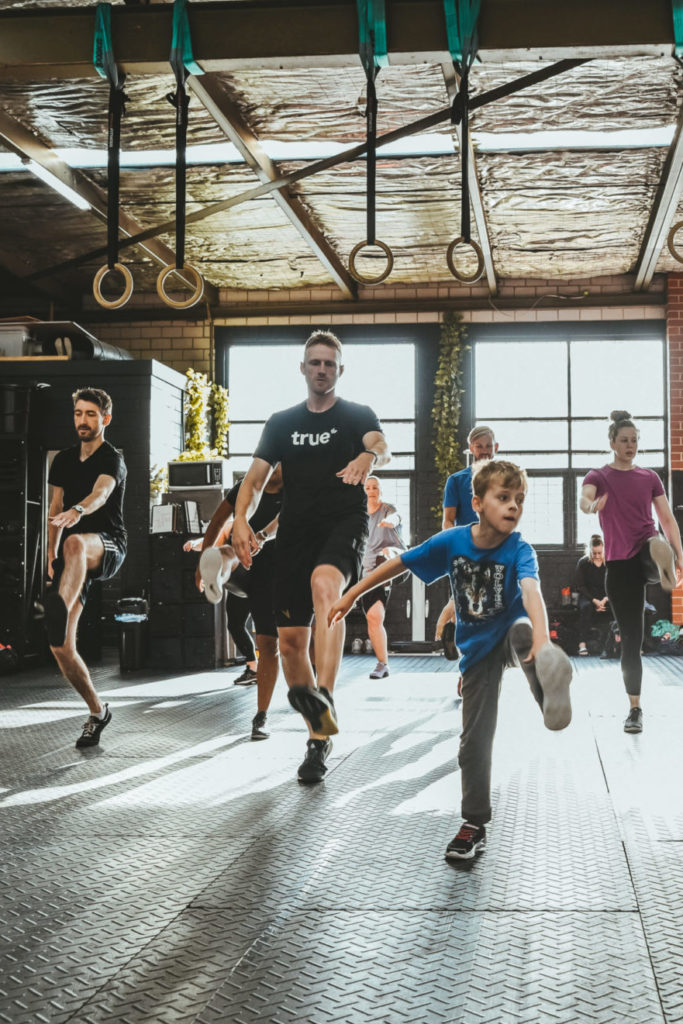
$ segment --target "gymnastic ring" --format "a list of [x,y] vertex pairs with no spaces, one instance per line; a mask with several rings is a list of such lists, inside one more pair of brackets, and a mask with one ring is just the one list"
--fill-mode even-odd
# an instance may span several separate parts
[[[93,281],[93,294],[98,304],[107,309],[117,309],[123,307],[129,300],[133,292],[133,278],[131,273],[127,266],[117,262],[111,268],[107,263],[98,270]],[[118,299],[110,300],[106,299],[102,294],[101,289],[101,282],[110,271],[116,270],[123,276],[125,283],[125,287],[122,294]]]
[[[170,307],[178,309],[185,309],[195,305],[202,297],[204,293],[205,283],[203,278],[196,269],[187,265],[180,269],[171,264],[162,269],[158,276],[156,285],[158,294],[163,301]],[[173,299],[166,293],[164,285],[167,277],[174,273],[185,274],[193,278],[195,282],[195,289],[188,299],[181,301]]]
[[459,236],[452,241],[448,247],[446,257],[448,266],[451,273],[457,280],[463,283],[474,283],[480,279],[484,271],[484,260],[481,248],[476,242],[472,240],[468,243],[474,251],[477,257],[477,267],[474,273],[469,275],[457,270],[453,257],[454,251],[457,246],[465,241],[464,236]]
[[669,233],[667,239],[667,243],[670,254],[679,262],[683,263],[683,256],[679,251],[674,244],[674,239],[677,233],[683,226],[683,221],[680,221],[674,224]]
[[394,258],[391,250],[388,245],[377,239],[376,239],[373,244],[383,250],[387,258],[387,264],[384,270],[377,277],[370,277],[364,276],[356,271],[355,263],[358,253],[368,244],[367,241],[359,242],[352,250],[349,257],[349,272],[356,281],[362,284],[371,285],[376,285],[384,281],[392,271],[394,263]]

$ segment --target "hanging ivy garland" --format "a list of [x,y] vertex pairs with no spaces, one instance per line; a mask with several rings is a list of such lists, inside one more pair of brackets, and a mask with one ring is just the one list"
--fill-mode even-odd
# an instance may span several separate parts
[[[448,476],[463,467],[458,434],[461,409],[461,397],[463,393],[464,353],[470,347],[465,344],[466,329],[458,312],[447,312],[444,317],[441,328],[437,369],[435,377],[435,391],[432,418],[434,460],[442,492]],[[440,521],[442,514],[442,502],[431,509]]]
[[185,449],[178,457],[178,461],[195,461],[211,457],[224,457],[229,427],[228,412],[228,390],[210,381],[207,375],[191,368],[186,371],[187,381],[185,407]]

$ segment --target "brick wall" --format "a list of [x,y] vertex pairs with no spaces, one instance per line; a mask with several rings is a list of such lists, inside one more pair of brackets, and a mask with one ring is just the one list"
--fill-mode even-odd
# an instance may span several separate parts
[[[670,444],[671,497],[680,527],[683,519],[679,510],[683,507],[683,274],[669,274],[668,280],[667,331],[669,359]],[[683,587],[674,592],[672,604],[672,619],[675,623],[683,624]]]

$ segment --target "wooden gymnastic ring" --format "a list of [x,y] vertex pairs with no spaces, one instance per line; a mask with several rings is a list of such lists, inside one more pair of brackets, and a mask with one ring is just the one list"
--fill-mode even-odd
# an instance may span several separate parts
[[680,221],[672,226],[667,238],[667,243],[670,254],[679,262],[683,263],[683,256],[679,251],[674,244],[674,240],[677,233],[683,226],[683,221]]
[[[123,307],[129,300],[133,292],[133,278],[131,273],[127,266],[117,262],[110,268],[107,263],[98,270],[93,281],[93,293],[96,300],[103,308],[110,309],[117,309]],[[125,287],[122,294],[118,299],[112,300],[108,300],[102,295],[101,288],[101,282],[110,271],[117,271],[123,276],[125,283]]]
[[[158,276],[156,285],[158,294],[163,301],[169,306],[176,309],[185,309],[195,305],[203,297],[205,284],[204,280],[197,270],[190,266],[185,265],[181,270],[172,265],[168,265],[162,269]],[[194,278],[195,282],[195,289],[188,299],[181,301],[176,300],[167,295],[164,286],[167,277],[176,272],[180,274],[186,274]]]
[[387,264],[383,272],[375,277],[370,277],[364,276],[356,271],[355,263],[358,253],[368,244],[367,241],[359,242],[352,250],[349,257],[349,272],[356,281],[362,284],[371,285],[377,285],[386,279],[392,271],[394,263],[394,258],[391,250],[388,245],[377,239],[376,239],[373,244],[383,250],[387,258]]
[[465,241],[464,236],[459,236],[449,244],[446,256],[448,266],[451,273],[457,280],[463,283],[474,283],[480,279],[484,271],[484,260],[481,248],[476,242],[472,240],[468,243],[474,251],[477,257],[477,267],[474,273],[469,275],[457,270],[453,257],[454,251],[457,246]]

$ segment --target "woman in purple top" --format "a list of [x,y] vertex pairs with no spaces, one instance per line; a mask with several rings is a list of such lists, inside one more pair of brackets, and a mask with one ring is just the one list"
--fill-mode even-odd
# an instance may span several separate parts
[[[642,674],[641,648],[643,640],[645,589],[648,582],[660,582],[665,590],[671,591],[682,579],[683,555],[680,532],[658,476],[654,471],[633,465],[638,448],[639,432],[627,411],[613,411],[608,434],[614,460],[603,468],[591,470],[584,478],[580,505],[583,513],[598,513],[604,538],[607,569],[606,590],[620,629],[621,641],[621,668],[630,704],[630,711],[624,725],[625,732],[636,733],[642,732],[642,711],[640,705]],[[652,514],[653,504],[667,541],[659,536]]]

